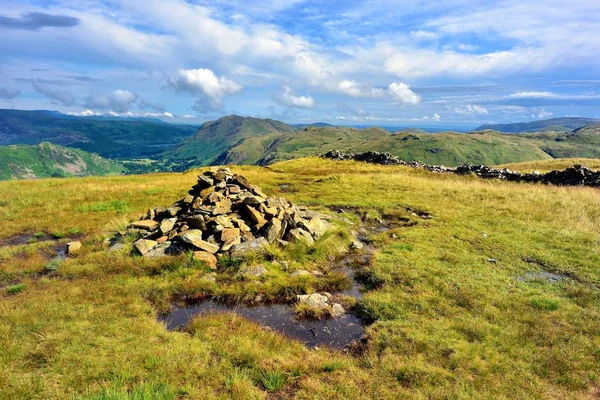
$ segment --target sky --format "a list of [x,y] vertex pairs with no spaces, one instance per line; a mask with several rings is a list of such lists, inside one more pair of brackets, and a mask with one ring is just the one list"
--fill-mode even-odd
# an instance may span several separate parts
[[422,1],[368,0],[363,1],[311,0],[241,0],[142,0],[50,0],[46,1],[4,0],[0,3],[0,108],[56,110],[74,115],[111,115],[156,117],[176,123],[198,123],[230,114],[278,119],[290,123],[326,122],[341,125],[476,127],[484,123],[505,123],[568,116],[600,117],[600,0],[529,0],[481,1],[461,0]]

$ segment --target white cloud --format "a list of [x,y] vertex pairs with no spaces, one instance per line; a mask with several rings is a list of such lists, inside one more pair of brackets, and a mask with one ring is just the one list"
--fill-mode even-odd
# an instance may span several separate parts
[[132,105],[137,100],[138,96],[130,91],[118,89],[106,95],[92,95],[87,97],[84,103],[84,107],[93,110],[108,110],[117,113],[124,113],[128,111]]
[[519,92],[511,94],[505,97],[511,99],[537,99],[560,100],[595,100],[600,99],[600,94],[591,93],[579,95],[561,94],[550,92],[542,92],[530,91],[528,92]]
[[417,40],[430,41],[438,39],[438,35],[435,33],[430,31],[420,30],[414,30],[410,32],[410,37]]
[[341,80],[332,90],[351,97],[374,98],[390,98],[394,103],[413,105],[420,103],[421,97],[410,89],[409,85],[399,82],[393,82],[388,85],[387,89],[371,87],[367,85],[361,84],[354,80]]
[[98,113],[88,109],[78,112],[67,112],[67,115],[76,116],[99,116],[103,114],[99,113]]
[[441,120],[441,116],[437,113],[434,113],[433,116],[429,117],[430,116],[424,116],[421,118],[413,118],[409,120],[411,121],[430,121],[428,120],[435,121],[439,121]]
[[389,84],[387,90],[391,97],[394,101],[401,104],[405,104],[414,105],[419,104],[421,99],[419,95],[413,92],[409,87],[409,86],[403,83],[398,83],[394,82]]
[[384,89],[369,87],[368,86],[359,84],[356,80],[341,80],[337,85],[337,91],[342,94],[352,97],[362,97],[373,98],[382,97],[386,94]]
[[203,68],[186,70],[180,69],[176,75],[167,80],[168,85],[179,91],[186,91],[193,94],[201,93],[213,99],[219,99],[227,95],[234,94],[242,90],[242,86],[236,82],[223,76],[217,77],[212,70]]
[[554,113],[545,110],[543,107],[537,114],[536,113],[537,118],[541,119],[548,118],[554,115],[552,114]]
[[242,91],[242,86],[236,82],[223,76],[217,77],[212,70],[203,68],[198,69],[192,69],[188,70],[180,69],[176,75],[167,79],[167,85],[178,91],[187,92],[198,96],[194,104],[191,108],[200,113],[220,110],[223,106],[222,98]]
[[289,87],[285,86],[284,88],[284,92],[278,100],[280,103],[285,105],[289,107],[304,108],[310,108],[314,107],[315,103],[314,98],[310,96],[304,96],[296,95]]
[[454,107],[453,111],[458,114],[467,116],[480,115],[487,115],[489,114],[488,110],[484,107],[479,105],[466,105],[462,107]]

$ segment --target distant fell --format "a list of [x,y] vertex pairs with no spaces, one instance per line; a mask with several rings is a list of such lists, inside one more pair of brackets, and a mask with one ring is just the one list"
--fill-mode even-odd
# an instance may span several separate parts
[[205,165],[214,164],[215,160],[223,158],[223,153],[233,146],[242,142],[247,139],[255,139],[273,134],[280,135],[296,132],[296,128],[282,122],[270,119],[263,119],[230,115],[217,120],[204,123],[198,131],[178,145],[164,153],[166,157],[180,159],[194,157],[198,160],[199,165]]
[[105,159],[96,154],[88,153],[84,151],[65,147],[46,142],[35,145],[16,145],[0,146],[0,180],[15,179],[32,179],[54,177],[64,177],[98,175],[108,175],[117,174],[123,171],[123,166],[116,162]]
[[553,130],[554,131],[569,131],[583,127],[587,125],[596,124],[600,123],[600,119],[573,117],[564,117],[521,123],[495,124],[485,124],[475,129],[475,131],[490,130],[494,130],[506,133],[514,133],[533,132]]
[[167,124],[161,121],[129,120],[70,116],[50,111],[33,111],[0,109],[0,145],[25,144],[34,145],[43,142],[49,142],[60,145],[78,148],[87,151],[97,153],[103,157],[118,158],[144,158],[153,156],[179,143],[186,137],[194,133],[199,128],[191,126]]

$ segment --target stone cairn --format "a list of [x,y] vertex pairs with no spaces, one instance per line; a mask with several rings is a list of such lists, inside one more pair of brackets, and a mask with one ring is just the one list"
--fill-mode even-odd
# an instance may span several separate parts
[[276,197],[268,198],[258,186],[252,185],[244,176],[231,174],[229,168],[216,168],[198,176],[198,181],[184,198],[167,207],[158,207],[150,210],[138,221],[131,223],[128,227],[128,233],[138,233],[141,238],[134,242],[134,247],[142,256],[153,257],[180,253],[186,251],[193,251],[194,258],[203,261],[215,269],[218,255],[238,257],[249,251],[259,250],[271,243],[277,243],[284,246],[293,241],[301,241],[310,245],[327,230],[327,225],[322,215],[294,205],[284,198]]
[[506,169],[497,169],[482,165],[465,164],[456,168],[451,168],[440,165],[430,165],[416,161],[406,162],[387,152],[383,153],[371,151],[360,153],[344,153],[336,150],[332,150],[322,155],[323,158],[341,161],[344,160],[352,160],[384,165],[399,165],[417,168],[422,168],[431,172],[446,173],[451,173],[459,175],[465,175],[474,174],[480,178],[485,179],[497,179],[515,182],[540,183],[544,184],[564,186],[581,186],[600,187],[600,171],[595,171],[581,165],[575,165],[562,170],[555,170],[544,174],[539,172],[527,173],[520,173]]

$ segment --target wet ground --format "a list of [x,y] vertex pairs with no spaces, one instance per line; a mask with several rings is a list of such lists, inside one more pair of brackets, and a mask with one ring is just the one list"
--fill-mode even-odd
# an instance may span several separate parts
[[521,276],[517,277],[517,280],[522,281],[542,280],[546,280],[552,283],[556,283],[569,278],[565,275],[558,274],[545,271],[541,271],[539,272],[529,272]]
[[210,301],[205,301],[197,304],[184,306],[176,305],[169,314],[159,318],[167,324],[167,329],[172,330],[183,328],[194,316],[215,313],[232,312],[251,321],[258,323],[304,343],[308,347],[326,346],[334,348],[342,349],[361,338],[364,332],[364,326],[359,318],[349,313],[338,317],[318,320],[312,319],[297,319],[292,306],[283,304],[249,306],[241,305],[230,306]]
[[[341,316],[321,319],[297,319],[293,305],[289,304],[235,305],[229,305],[207,300],[196,303],[184,305],[180,304],[173,305],[171,312],[158,318],[165,323],[168,330],[177,330],[186,326],[194,316],[208,314],[230,312],[267,327],[300,341],[310,348],[321,346],[327,346],[332,348],[343,349],[359,340],[364,334],[365,325],[360,318],[349,312]],[[367,244],[359,253],[351,253],[336,262],[337,269],[343,272],[351,281],[351,287],[344,291],[335,293],[360,299],[362,296],[360,284],[355,280],[355,267],[368,262],[374,249]]]

